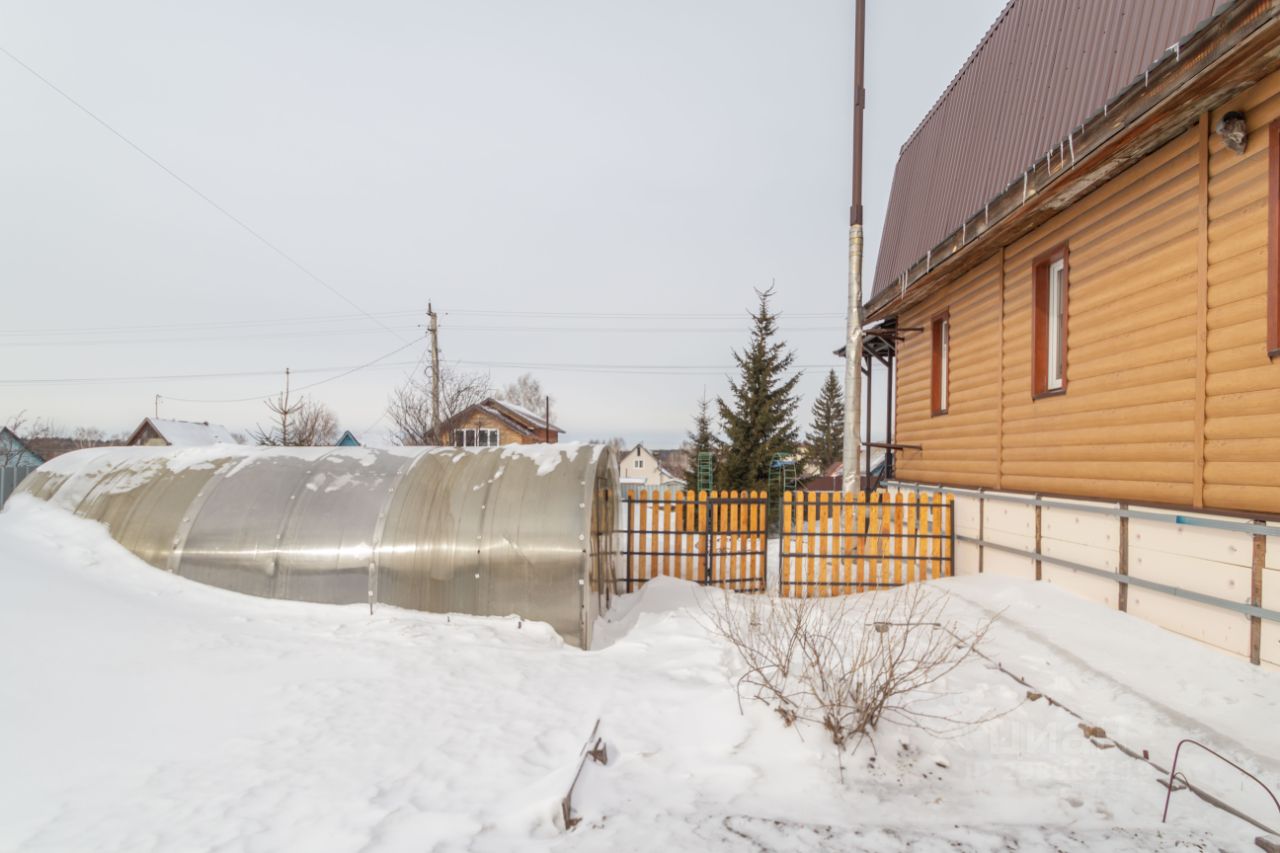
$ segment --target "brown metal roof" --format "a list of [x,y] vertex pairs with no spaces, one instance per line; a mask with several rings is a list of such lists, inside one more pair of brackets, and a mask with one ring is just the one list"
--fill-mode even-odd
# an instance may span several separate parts
[[1010,0],[954,79],[900,150],[880,245],[872,295],[879,294],[910,267],[1037,162],[1048,156],[1069,156],[1056,150],[1064,138],[1138,77],[1167,50],[1214,13],[1215,0]]

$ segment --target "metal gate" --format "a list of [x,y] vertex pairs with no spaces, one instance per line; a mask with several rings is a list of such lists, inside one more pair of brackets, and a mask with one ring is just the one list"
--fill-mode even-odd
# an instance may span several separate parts
[[744,592],[764,592],[766,585],[767,540],[766,535],[767,496],[763,491],[644,491],[628,490],[621,506],[623,575],[618,582],[620,592],[630,592],[656,576],[669,576]]
[[779,593],[784,596],[831,596],[905,584],[954,575],[954,501],[950,495],[899,492],[894,494],[879,491],[871,493],[813,492],[786,492],[782,499],[779,551]]

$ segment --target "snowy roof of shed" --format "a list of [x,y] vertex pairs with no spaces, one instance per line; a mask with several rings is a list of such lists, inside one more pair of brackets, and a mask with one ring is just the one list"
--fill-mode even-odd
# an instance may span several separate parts
[[131,445],[143,430],[148,425],[172,447],[189,447],[219,444],[240,444],[227,428],[218,424],[153,418],[147,417],[132,433],[127,443]]

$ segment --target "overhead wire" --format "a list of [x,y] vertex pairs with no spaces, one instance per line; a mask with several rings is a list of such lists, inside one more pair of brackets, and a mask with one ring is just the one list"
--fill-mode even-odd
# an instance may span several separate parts
[[364,316],[403,341],[404,337],[393,330],[335,287],[203,192],[143,148],[0,44],[0,51],[10,59],[82,112],[156,166],[184,187],[308,277],[351,306]]
[[[457,359],[448,363],[478,367],[577,372],[649,375],[720,375],[725,371],[737,370],[737,366],[732,364],[716,365],[649,364],[548,363],[509,361],[488,361]],[[280,370],[258,370],[203,373],[21,379],[0,379],[0,386],[110,385],[131,383],[242,378],[280,375]],[[338,379],[360,370],[411,367],[420,364],[421,360],[380,363],[385,359],[421,341],[417,339],[372,361],[351,366],[291,368],[292,375],[341,371],[333,377],[295,389],[302,390]],[[222,400],[200,400],[161,395],[166,399],[184,402],[242,402],[270,398],[273,394]],[[792,364],[793,370],[827,369],[833,364]]]
[[[373,366],[426,339],[415,339],[371,361],[345,369],[336,374],[321,380],[293,388],[290,392],[301,392],[345,377]],[[162,399],[180,402],[197,403],[229,403],[248,402],[268,399],[274,396],[279,392],[273,392],[266,394],[240,398],[210,399],[182,398],[161,394]],[[289,373],[299,373],[304,371],[295,371],[291,369]]]

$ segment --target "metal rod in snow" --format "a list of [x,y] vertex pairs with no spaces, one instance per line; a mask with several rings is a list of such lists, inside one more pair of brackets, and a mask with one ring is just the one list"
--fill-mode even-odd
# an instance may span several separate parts
[[842,489],[846,492],[857,491],[859,469],[861,402],[862,304],[862,260],[863,238],[862,207],[862,138],[865,95],[864,84],[865,0],[855,0],[855,54],[852,203],[850,212],[847,332],[845,359],[845,391]]

